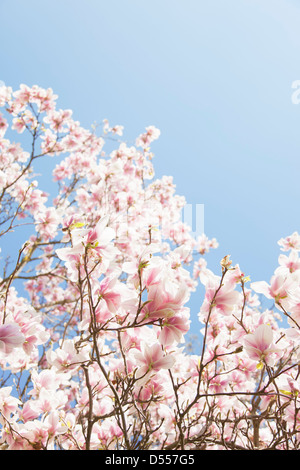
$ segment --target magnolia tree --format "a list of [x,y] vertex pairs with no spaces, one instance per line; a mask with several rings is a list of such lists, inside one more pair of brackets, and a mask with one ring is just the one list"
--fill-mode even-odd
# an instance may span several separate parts
[[[96,125],[88,131],[72,118],[72,111],[56,109],[56,98],[51,89],[21,85],[17,92],[6,86],[0,87],[0,201],[1,205],[0,232],[2,242],[0,290],[0,441],[2,449],[15,450],[107,450],[298,449],[300,444],[299,350],[300,328],[300,237],[297,232],[279,241],[280,250],[279,264],[269,284],[264,281],[251,284],[238,265],[233,265],[228,255],[220,261],[220,271],[215,273],[208,269],[205,254],[218,243],[202,235],[193,236],[191,228],[181,220],[185,199],[177,195],[171,176],[155,180],[150,145],[161,133],[152,125],[132,145],[121,141],[123,126],[111,126],[105,119],[98,136]],[[202,299],[199,293],[199,329],[201,333],[201,344],[191,351],[186,347],[190,326],[190,313],[187,303],[198,285],[204,285]],[[52,176],[56,190],[53,199],[41,189],[34,171],[35,160],[55,158]],[[269,308],[262,307],[265,298],[271,299]],[[30,235],[17,244],[28,230]],[[13,139],[18,134],[20,143],[15,143]],[[105,145],[114,147],[108,152]]]

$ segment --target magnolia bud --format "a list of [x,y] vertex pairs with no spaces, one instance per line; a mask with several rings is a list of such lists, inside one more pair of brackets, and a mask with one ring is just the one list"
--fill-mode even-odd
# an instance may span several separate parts
[[231,266],[232,262],[229,258],[230,258],[230,255],[226,255],[221,261],[220,263],[223,268],[227,269]]

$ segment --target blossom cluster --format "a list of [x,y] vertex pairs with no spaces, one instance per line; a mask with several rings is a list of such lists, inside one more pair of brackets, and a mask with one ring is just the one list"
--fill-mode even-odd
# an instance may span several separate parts
[[[155,126],[148,126],[133,143],[116,140],[123,136],[123,126],[110,124],[107,119],[103,120],[102,133],[96,135],[97,125],[88,130],[74,120],[71,110],[57,109],[57,97],[51,89],[21,85],[17,92],[4,85],[0,89],[0,195],[2,241],[0,291],[0,447],[8,450],[177,449],[298,449],[300,444],[299,368],[300,358],[300,235],[296,232],[278,242],[282,252],[278,259],[278,266],[269,282],[253,282],[227,254],[221,260],[218,274],[210,270],[204,254],[218,247],[218,241],[203,234],[194,239],[191,227],[181,221],[186,198],[177,195],[172,176],[155,177],[151,146],[161,133]],[[35,160],[53,161],[52,178],[57,190],[52,200],[34,171]],[[189,335],[192,316],[188,305],[191,295],[198,296],[200,345],[189,351]],[[25,226],[31,230],[27,240],[18,246],[9,240]],[[28,152],[10,138],[17,133],[30,139]],[[105,144],[111,136],[116,148],[107,153]],[[197,294],[199,285],[203,285],[204,295]],[[264,298],[271,304],[266,309]]]

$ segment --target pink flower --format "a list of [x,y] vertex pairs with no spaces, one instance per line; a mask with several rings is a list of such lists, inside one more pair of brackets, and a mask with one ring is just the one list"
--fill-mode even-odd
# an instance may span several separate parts
[[153,141],[159,138],[160,134],[160,130],[158,129],[154,126],[148,126],[146,129],[147,132],[140,135],[139,136],[136,140],[136,146],[145,148],[149,146]]
[[139,380],[138,385],[140,386],[145,384],[151,377],[153,373],[157,372],[162,369],[169,369],[173,366],[175,361],[174,357],[170,355],[164,356],[161,346],[162,345],[156,344],[150,347],[145,344],[142,352],[135,352],[135,358],[140,366],[136,374],[136,378]]
[[2,115],[1,113],[0,115],[0,137],[3,137],[8,127],[7,121],[6,120]]
[[151,401],[154,396],[163,396],[163,395],[165,391],[162,382],[162,380],[158,380],[154,378],[152,380],[148,382],[146,386],[138,390],[137,397],[143,402],[145,402],[145,406],[147,406],[146,401]]
[[133,282],[136,287],[140,286],[139,285],[139,273],[142,273],[142,278],[144,282],[145,287],[149,288],[150,286],[159,282],[158,279],[161,273],[161,266],[155,265],[152,256],[155,253],[159,252],[159,246],[154,243],[151,243],[144,248],[140,255],[136,257],[131,261],[123,263],[123,271],[130,275]]
[[66,431],[66,426],[63,426],[61,420],[57,411],[52,411],[51,413],[47,415],[44,421],[44,425],[46,425],[47,429],[48,435],[52,437],[58,434],[64,434]]
[[116,253],[116,251],[111,240],[115,237],[115,232],[112,228],[107,226],[108,217],[105,217],[96,224],[95,228],[90,230],[82,228],[72,230],[72,238],[73,246],[56,250],[56,253],[61,260],[65,261],[69,261],[73,254],[84,254],[86,245],[101,257],[111,260]]
[[275,273],[281,273],[286,274],[286,272],[288,272],[292,273],[300,269],[300,261],[299,256],[297,251],[293,250],[292,250],[289,255],[289,256],[282,254],[279,256],[278,261],[280,265],[276,270]]
[[37,218],[37,223],[36,230],[41,234],[45,241],[49,241],[52,238],[54,238],[57,232],[57,227],[59,223],[59,219],[58,216],[53,207],[45,209],[45,211],[41,211]]
[[51,365],[57,370],[61,372],[65,372],[67,370],[73,370],[79,367],[81,363],[85,362],[87,359],[86,353],[82,352],[78,353],[76,349],[72,340],[66,340],[61,348],[57,348],[55,351],[51,350],[47,351],[46,355],[48,363]]
[[10,324],[0,325],[0,351],[1,351],[7,354],[13,351],[13,349],[22,346],[25,340],[24,335],[20,331],[19,327],[16,325]]
[[210,382],[210,389],[212,392],[213,393],[221,393],[225,391],[228,384],[228,379],[227,377],[221,378],[221,376],[215,376]]
[[298,288],[299,278],[297,271],[288,275],[276,274],[271,278],[270,285],[265,281],[253,282],[250,287],[257,293],[264,294],[267,298],[271,299],[273,298],[277,304],[281,304],[285,307],[289,308],[290,301],[295,299],[291,298]]
[[216,239],[214,238],[211,240],[209,240],[207,236],[204,234],[200,235],[202,236],[198,236],[197,241],[197,243],[195,249],[197,251],[201,254],[204,255],[204,254],[209,252],[212,247],[214,249],[219,247],[217,246],[219,245]]
[[298,251],[300,251],[300,235],[297,233],[299,232],[294,232],[293,234],[285,238],[281,238],[278,242],[278,244],[282,247],[281,250],[284,251],[289,251],[290,249],[294,249]]
[[12,387],[2,387],[0,390],[0,413],[7,419],[11,418],[10,417],[12,413],[13,414],[17,411],[18,407],[18,406],[21,402],[15,397],[13,397],[11,393],[12,391]]
[[103,324],[107,323],[108,321],[112,319],[112,311],[108,309],[107,304],[103,305],[99,305],[95,310],[95,314],[96,320],[98,323]]
[[149,287],[148,298],[149,303],[146,304],[142,310],[142,312],[145,316],[144,319],[149,321],[150,320],[156,320],[159,318],[164,318],[173,317],[177,312],[181,310],[183,305],[187,300],[187,290],[185,284],[179,287],[176,292],[169,292],[163,288],[162,284],[153,284]]
[[23,406],[22,411],[20,415],[20,417],[24,422],[31,421],[39,416],[40,412],[34,407],[35,403],[31,401],[27,401]]
[[114,288],[116,289],[117,278],[111,278],[107,277],[102,281],[101,281],[100,285],[96,292],[96,293],[104,299],[106,303],[108,310],[113,313],[116,313],[120,305],[121,301],[121,296],[119,292],[113,290]]
[[189,320],[179,316],[175,316],[166,319],[163,323],[163,327],[159,335],[159,340],[163,346],[168,346],[172,344],[176,341],[178,343],[183,340],[183,335],[187,333],[189,329]]
[[2,107],[11,99],[11,95],[12,91],[11,87],[6,87],[6,86],[1,84],[1,81],[0,84],[0,107]]
[[249,334],[245,336],[243,341],[243,345],[249,357],[260,362],[264,362],[270,366],[274,365],[274,353],[278,358],[281,354],[281,350],[273,345],[273,332],[272,328],[268,325],[263,324],[258,326],[254,333]]
[[288,322],[290,325],[291,326],[295,326],[295,322],[300,325],[300,299],[293,305],[291,305],[289,313],[290,313],[291,320],[289,317]]
[[226,316],[231,314],[233,310],[234,306],[238,304],[240,299],[240,292],[233,290],[237,282],[232,282],[231,277],[229,281],[224,283],[220,289],[219,286],[219,279],[208,274],[208,278],[206,282],[206,290],[205,299],[201,308],[200,314],[207,314],[212,307],[215,312],[222,314]]

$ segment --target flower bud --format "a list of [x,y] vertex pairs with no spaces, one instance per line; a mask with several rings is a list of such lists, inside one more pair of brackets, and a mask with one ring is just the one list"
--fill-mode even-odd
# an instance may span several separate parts
[[227,269],[231,266],[232,262],[229,258],[230,258],[230,255],[226,255],[221,261],[220,263],[223,268]]

